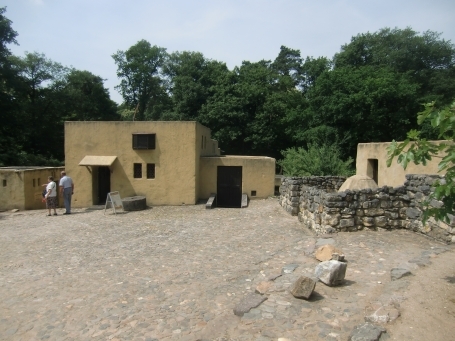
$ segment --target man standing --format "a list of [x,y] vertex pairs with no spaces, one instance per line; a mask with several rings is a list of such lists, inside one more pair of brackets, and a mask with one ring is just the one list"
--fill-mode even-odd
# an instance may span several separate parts
[[61,174],[62,178],[61,178],[59,183],[60,189],[60,194],[63,195],[64,203],[66,211],[66,212],[62,214],[71,214],[71,199],[72,195],[74,192],[74,184],[72,180],[69,176],[67,176],[65,171],[62,171]]

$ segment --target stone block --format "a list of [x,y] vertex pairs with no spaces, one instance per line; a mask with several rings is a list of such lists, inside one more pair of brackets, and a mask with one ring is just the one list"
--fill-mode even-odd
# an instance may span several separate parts
[[350,219],[340,219],[340,221],[339,225],[341,228],[346,227],[354,226],[355,225],[354,223],[354,219],[352,218],[348,218]]
[[347,263],[334,260],[329,260],[331,261],[326,261],[322,262],[316,266],[315,271],[315,275],[320,281],[329,286],[335,286],[343,283],[345,276],[347,267]]
[[415,208],[407,208],[406,211],[406,216],[411,219],[416,219],[420,218],[421,214],[421,211],[419,209]]
[[300,298],[309,299],[309,298],[314,290],[316,283],[317,282],[310,278],[305,276],[300,276],[297,280],[291,287],[290,291],[293,296],[297,298]]
[[334,226],[338,225],[338,224],[340,220],[340,214],[328,214],[324,212],[321,216],[321,222],[324,224]]
[[376,208],[372,208],[370,209],[365,209],[364,212],[366,216],[370,216],[371,217],[383,215],[385,211],[383,210],[385,209]]
[[362,221],[363,225],[367,227],[371,227],[374,226],[374,218],[372,217],[363,217]]
[[388,218],[384,216],[376,216],[378,217],[374,217],[374,222],[375,226],[382,227],[383,227],[387,226],[388,222]]

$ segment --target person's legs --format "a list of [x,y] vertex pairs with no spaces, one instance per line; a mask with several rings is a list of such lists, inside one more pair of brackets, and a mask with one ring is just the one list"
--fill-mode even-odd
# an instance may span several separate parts
[[65,188],[63,192],[64,199],[64,203],[66,211],[67,214],[71,213],[71,204],[72,188]]

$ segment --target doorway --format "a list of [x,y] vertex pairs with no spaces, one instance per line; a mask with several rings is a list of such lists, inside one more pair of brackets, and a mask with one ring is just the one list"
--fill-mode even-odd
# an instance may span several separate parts
[[111,173],[109,167],[101,166],[98,169],[98,203],[99,205],[104,204],[106,203],[107,195],[111,190],[110,189],[110,175]]
[[368,159],[367,170],[367,176],[368,176],[373,179],[376,183],[378,186],[378,159]]
[[235,208],[241,208],[242,188],[242,166],[217,166],[217,196],[216,198],[218,207]]

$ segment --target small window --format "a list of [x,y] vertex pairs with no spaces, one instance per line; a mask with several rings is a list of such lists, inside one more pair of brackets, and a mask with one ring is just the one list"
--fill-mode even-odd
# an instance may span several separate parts
[[256,191],[254,190],[252,191],[251,192],[251,197],[255,197],[256,195]]
[[140,163],[134,163],[134,178],[142,178],[142,164]]
[[35,179],[33,179],[32,183],[33,181],[33,186],[34,188],[36,184],[35,183]]
[[156,134],[144,134],[140,133],[142,134],[133,134],[132,137],[132,141],[133,149],[155,149],[155,138]]
[[148,163],[147,166],[147,179],[155,179],[155,164],[152,164]]
[[3,179],[2,183],[3,181],[3,187],[6,187],[7,185],[7,180],[5,179]]

